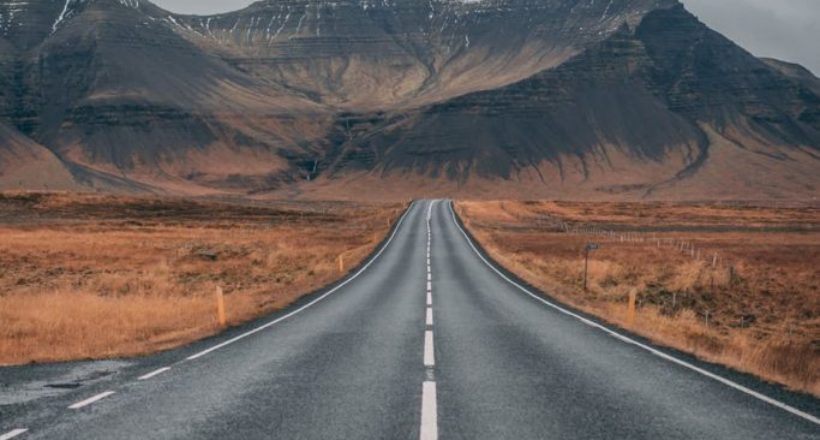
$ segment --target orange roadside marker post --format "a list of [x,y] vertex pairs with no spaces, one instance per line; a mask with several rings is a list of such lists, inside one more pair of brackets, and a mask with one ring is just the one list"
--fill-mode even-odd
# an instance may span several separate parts
[[225,305],[224,300],[224,296],[222,288],[218,285],[216,288],[217,312],[217,316],[220,327],[225,327],[227,323],[226,318]]
[[627,317],[629,326],[635,326],[636,313],[637,289],[632,289],[629,294],[628,313]]

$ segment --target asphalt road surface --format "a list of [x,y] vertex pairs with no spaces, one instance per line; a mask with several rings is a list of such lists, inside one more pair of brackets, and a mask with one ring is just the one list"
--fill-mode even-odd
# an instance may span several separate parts
[[0,439],[671,439],[820,439],[819,400],[790,392],[677,353],[661,350],[623,332],[609,328],[528,291],[486,261],[459,226],[448,202],[415,202],[382,249],[367,264],[338,285],[311,296],[283,312],[188,347],[143,359],[9,368],[0,368]]

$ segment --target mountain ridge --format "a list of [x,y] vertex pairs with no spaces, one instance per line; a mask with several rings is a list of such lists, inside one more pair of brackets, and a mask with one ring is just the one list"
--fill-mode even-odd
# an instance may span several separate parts
[[[498,182],[520,190],[519,197],[679,197],[679,181],[720,180],[699,172],[713,159],[713,145],[734,145],[734,162],[769,170],[777,195],[761,191],[762,182],[737,187],[736,197],[815,197],[820,143],[819,80],[808,71],[787,63],[758,59],[699,22],[677,0],[634,0],[599,2],[593,0],[369,1],[262,0],[236,12],[206,16],[173,14],[145,0],[78,0],[33,2],[0,0],[0,62],[10,74],[0,73],[0,119],[56,154],[83,185],[111,189],[104,181],[117,180],[117,190],[202,194],[235,193],[262,196],[312,196],[365,197],[405,193],[411,195],[441,187],[454,194],[487,196]],[[370,182],[364,190],[332,192],[358,181]],[[577,184],[568,185],[568,169],[580,170]],[[618,171],[617,162],[629,163],[629,173]],[[17,18],[8,25],[12,6]]]

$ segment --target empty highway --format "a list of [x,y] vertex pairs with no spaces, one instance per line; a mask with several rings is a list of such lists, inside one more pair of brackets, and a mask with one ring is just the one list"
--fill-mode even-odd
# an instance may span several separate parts
[[0,368],[0,439],[678,439],[820,439],[819,400],[792,393],[673,352],[664,351],[620,331],[602,325],[533,293],[488,263],[461,228],[448,201],[414,202],[385,244],[368,263],[335,286],[306,298],[280,313],[191,346],[143,359]]

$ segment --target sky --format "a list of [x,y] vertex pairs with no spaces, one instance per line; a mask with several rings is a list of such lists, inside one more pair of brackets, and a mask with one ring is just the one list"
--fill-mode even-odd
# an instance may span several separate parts
[[[820,0],[682,0],[686,7],[708,25],[722,33],[756,55],[776,58],[787,61],[799,63],[813,71],[816,75],[820,75],[820,51],[817,44],[820,39]],[[253,0],[153,0],[159,5],[174,12],[200,14],[224,12],[239,9],[251,3]]]

